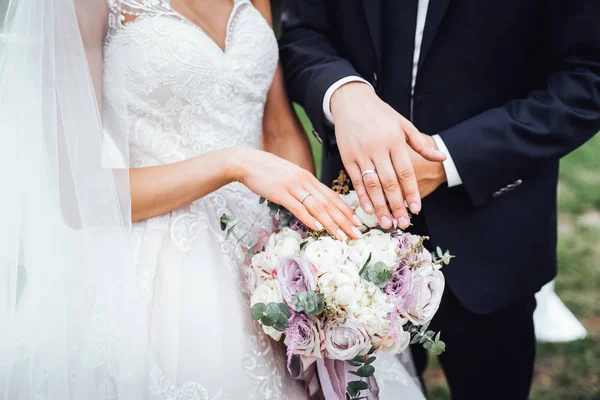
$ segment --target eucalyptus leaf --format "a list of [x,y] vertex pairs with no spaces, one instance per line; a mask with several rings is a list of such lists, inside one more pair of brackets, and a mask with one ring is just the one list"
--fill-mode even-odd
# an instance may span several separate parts
[[222,231],[225,231],[230,223],[234,220],[234,217],[229,216],[225,214],[223,214],[220,219],[220,227]]
[[240,222],[236,222],[236,223],[229,227],[228,228],[227,230],[225,240],[229,239],[229,238],[233,232],[235,228],[239,223]]
[[376,357],[369,357],[365,362],[365,364],[369,365],[373,363],[376,359]]
[[356,371],[357,375],[361,377],[365,377],[365,378],[373,376],[375,369],[372,365],[365,364]]
[[257,303],[252,307],[251,312],[252,318],[255,320],[259,320],[262,318],[263,314],[266,309],[266,305],[263,303]]
[[373,265],[368,265],[362,270],[361,275],[362,278],[373,283],[382,289],[392,277],[393,274],[391,270],[384,262],[378,262]]
[[292,300],[292,305],[295,310],[299,312],[304,312],[310,316],[317,316],[323,313],[325,305],[324,295],[316,293],[315,291],[311,290],[295,294]]
[[267,326],[272,327],[276,322],[276,320],[274,316],[267,315],[263,315],[261,319],[261,323],[265,326]]
[[266,200],[266,198],[262,197],[260,197],[259,202],[259,204],[263,204]]
[[360,355],[357,356],[353,359],[351,360],[354,361],[362,365],[365,361],[364,356]]
[[348,389],[359,390],[357,391],[369,389],[369,386],[367,382],[361,381],[349,381],[347,387]]

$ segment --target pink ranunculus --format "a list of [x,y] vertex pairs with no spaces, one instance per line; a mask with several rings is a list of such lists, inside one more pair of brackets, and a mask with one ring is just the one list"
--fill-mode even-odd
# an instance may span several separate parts
[[352,318],[348,318],[343,323],[331,322],[327,323],[324,329],[324,334],[322,347],[329,359],[342,360],[350,360],[359,355],[363,355],[368,353],[372,346],[371,339],[362,323]]
[[283,297],[287,304],[291,306],[293,297],[299,293],[316,289],[317,278],[313,268],[307,260],[300,256],[292,256],[280,260],[276,268],[276,278],[280,285]]

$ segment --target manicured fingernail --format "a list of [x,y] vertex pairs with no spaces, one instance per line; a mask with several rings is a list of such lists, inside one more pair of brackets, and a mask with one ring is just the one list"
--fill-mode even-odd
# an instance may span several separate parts
[[418,204],[415,202],[414,202],[410,204],[410,209],[413,214],[418,214],[420,212],[420,208]]
[[352,231],[357,237],[361,237],[362,236],[362,232],[356,227],[354,227],[353,226]]
[[369,203],[365,203],[363,207],[364,211],[368,213],[372,213],[373,212],[373,208],[371,204]]
[[324,229],[323,225],[318,221],[315,221],[315,226],[319,231]]
[[387,216],[383,216],[380,221],[381,226],[385,228],[390,226],[391,225],[391,221]]
[[362,221],[360,219],[357,215],[353,215],[353,220],[357,226],[361,226],[362,225]]
[[410,223],[409,222],[405,217],[401,217],[398,222],[400,227],[403,228],[404,228],[408,227]]
[[340,238],[345,241],[346,240],[348,239],[347,235],[341,230],[338,230],[337,233]]

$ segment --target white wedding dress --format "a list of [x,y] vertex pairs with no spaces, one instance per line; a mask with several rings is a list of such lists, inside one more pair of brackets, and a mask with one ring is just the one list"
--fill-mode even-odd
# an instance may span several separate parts
[[[304,399],[303,385],[290,379],[285,370],[285,355],[258,329],[249,312],[248,296],[250,269],[244,268],[244,255],[233,236],[227,240],[220,228],[220,217],[225,214],[236,217],[240,222],[236,230],[250,242],[271,225],[267,209],[259,203],[259,198],[241,184],[231,184],[185,207],[165,215],[137,223],[133,227],[139,283],[148,305],[148,325],[150,345],[155,363],[151,370],[150,397],[158,399],[229,399]],[[239,145],[261,148],[263,109],[278,61],[278,47],[272,29],[249,0],[236,0],[227,25],[226,47],[224,51],[197,26],[173,10],[167,1],[108,1],[111,8],[111,28],[104,48],[104,124],[107,129],[121,129],[125,126],[129,133],[129,163],[132,168],[148,167],[185,160],[210,151]],[[118,16],[134,15],[134,20],[121,27]],[[121,116],[124,107],[128,112],[126,120]]]

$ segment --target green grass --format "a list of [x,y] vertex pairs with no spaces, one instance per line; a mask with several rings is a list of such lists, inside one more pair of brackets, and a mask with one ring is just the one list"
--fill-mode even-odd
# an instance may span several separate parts
[[[559,241],[558,245],[559,273],[556,282],[556,291],[566,304],[582,322],[588,331],[588,338],[576,342],[564,344],[539,344],[534,380],[531,396],[531,400],[600,400],[600,135],[598,135],[579,149],[563,159],[561,166],[559,189]],[[436,360],[432,360],[426,379],[431,400],[442,400],[451,399],[443,374]],[[320,168],[321,148],[318,142],[309,134],[318,170]],[[298,109],[302,122],[309,133],[310,123],[302,111]]]

